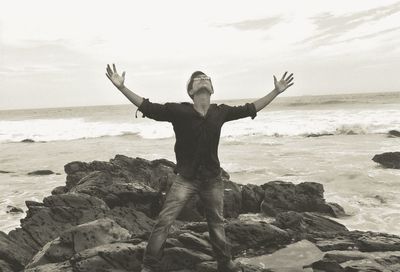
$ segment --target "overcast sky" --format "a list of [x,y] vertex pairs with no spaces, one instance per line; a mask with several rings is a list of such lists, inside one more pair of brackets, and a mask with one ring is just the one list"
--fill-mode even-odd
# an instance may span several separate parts
[[56,1],[2,1],[0,12],[0,109],[119,104],[130,103],[109,81],[105,75],[106,63],[116,63],[118,72],[126,71],[126,86],[138,94],[154,101],[189,101],[185,87],[188,78],[193,71],[200,70],[211,76],[215,90],[213,99],[258,98],[273,90],[273,74],[280,78],[286,70],[294,73],[296,83],[281,96],[289,96],[388,91],[400,91],[400,1],[364,0],[248,1],[170,1]]

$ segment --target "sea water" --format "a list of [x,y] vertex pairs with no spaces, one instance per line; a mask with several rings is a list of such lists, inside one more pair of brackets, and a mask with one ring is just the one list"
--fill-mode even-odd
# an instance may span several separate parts
[[[400,170],[384,168],[371,160],[374,155],[385,152],[400,151],[400,137],[388,137],[388,130],[400,130],[400,92],[394,93],[373,93],[321,96],[279,97],[257,114],[255,119],[246,118],[229,122],[223,125],[219,150],[220,165],[229,172],[233,181],[242,184],[261,184],[274,180],[282,180],[297,184],[305,181],[320,182],[325,186],[325,200],[341,204],[350,216],[337,220],[352,229],[379,231],[400,234]],[[175,162],[173,147],[175,139],[171,124],[140,117],[141,113],[135,118],[136,106],[123,105],[13,110],[0,110],[0,170],[7,173],[0,173],[0,230],[7,232],[19,225],[19,221],[25,214],[7,213],[7,205],[17,206],[26,211],[24,200],[42,201],[55,186],[65,185],[65,174],[63,168],[66,163],[77,160],[89,162],[95,160],[109,160],[117,154],[148,159],[166,158]],[[44,176],[31,176],[26,173],[40,169],[53,170],[56,174]],[[243,99],[227,101],[211,101],[218,104],[240,105],[255,99]],[[22,139],[33,139],[34,143],[23,143]]]

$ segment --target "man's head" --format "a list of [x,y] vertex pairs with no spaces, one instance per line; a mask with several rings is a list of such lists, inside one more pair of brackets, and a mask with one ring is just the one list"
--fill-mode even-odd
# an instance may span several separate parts
[[209,96],[214,93],[214,91],[211,80],[206,74],[200,71],[195,71],[191,76],[187,84],[187,91],[192,100],[194,99],[194,95],[201,95],[202,93],[206,93],[203,95],[209,95]]

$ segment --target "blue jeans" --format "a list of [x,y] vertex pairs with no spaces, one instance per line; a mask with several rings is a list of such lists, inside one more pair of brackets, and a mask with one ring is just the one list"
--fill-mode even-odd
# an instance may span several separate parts
[[209,179],[188,179],[178,174],[167,195],[163,207],[153,228],[145,252],[143,260],[143,266],[151,269],[154,271],[160,271],[160,263],[163,253],[164,244],[167,238],[169,230],[171,226],[181,211],[184,206],[193,195],[198,194],[203,204],[208,225],[210,240],[218,264],[223,266],[225,264],[232,263],[231,258],[230,245],[226,242],[224,226],[223,209],[224,186],[221,174],[215,178]]

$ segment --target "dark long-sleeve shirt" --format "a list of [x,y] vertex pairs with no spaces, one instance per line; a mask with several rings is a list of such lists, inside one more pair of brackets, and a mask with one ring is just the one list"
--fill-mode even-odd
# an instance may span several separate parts
[[221,169],[218,154],[218,147],[222,125],[226,122],[250,116],[253,120],[257,115],[257,111],[253,103],[249,103],[239,106],[231,106],[224,104],[210,104],[207,114],[203,116],[194,109],[194,105],[188,102],[176,103],[168,103],[162,104],[150,102],[146,97],[138,109],[145,116],[158,121],[166,121],[172,123],[175,134],[176,142],[174,148],[177,163],[174,172],[188,178],[213,178],[220,174]]

